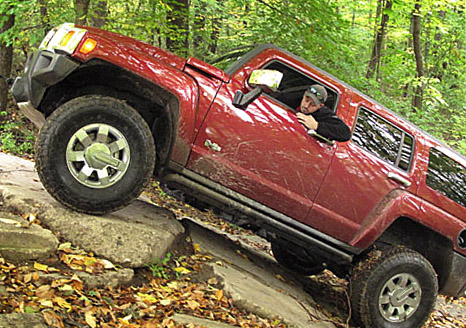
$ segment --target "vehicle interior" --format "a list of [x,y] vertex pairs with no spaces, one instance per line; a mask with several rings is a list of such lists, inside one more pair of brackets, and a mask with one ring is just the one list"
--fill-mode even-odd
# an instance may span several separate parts
[[[264,67],[264,69],[278,70],[283,73],[283,78],[277,91],[268,94],[294,111],[296,111],[301,102],[301,100],[306,89],[313,84],[321,84],[316,81],[279,61],[273,61]],[[328,95],[325,105],[335,112],[337,103],[337,93],[324,85],[322,85],[326,88]]]

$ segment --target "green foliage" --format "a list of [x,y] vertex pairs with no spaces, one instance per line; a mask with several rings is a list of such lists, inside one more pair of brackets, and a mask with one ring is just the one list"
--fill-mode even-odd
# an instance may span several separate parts
[[15,121],[3,120],[8,117],[8,113],[5,110],[0,113],[0,150],[6,152],[11,153],[15,155],[32,155],[34,151],[34,144],[35,138],[34,133],[29,130],[24,128],[20,122]]
[[[176,41],[188,37],[188,48],[178,47],[171,50],[183,55],[193,56],[210,61],[232,54],[215,65],[225,69],[245,50],[260,43],[273,43],[298,55],[366,93],[391,109],[403,115],[424,129],[465,153],[464,141],[466,133],[464,102],[466,98],[465,77],[465,25],[464,4],[455,0],[426,0],[421,2],[421,44],[425,74],[421,79],[417,78],[410,26],[412,14],[416,0],[394,1],[392,9],[384,13],[389,15],[388,31],[382,47],[382,57],[376,79],[367,80],[365,76],[374,40],[375,30],[379,23],[376,19],[377,1],[325,0],[190,0],[188,13],[184,12],[185,20],[189,23],[187,29],[168,19],[178,13],[173,1],[158,0],[91,0],[88,19],[100,15],[97,1],[106,1],[107,12],[105,29],[133,37],[163,48],[167,48],[167,36]],[[13,28],[0,34],[0,41],[15,45],[15,70],[21,70],[28,54],[37,47],[45,34],[52,27],[66,21],[73,22],[76,16],[73,0],[1,0],[0,5],[0,27],[9,13],[17,16]],[[412,108],[412,98],[417,85],[424,87],[422,109],[418,112]],[[12,135],[5,134],[4,140],[9,140]]]
[[161,259],[159,258],[155,259],[154,262],[149,264],[148,267],[151,271],[153,277],[157,277],[163,279],[169,279],[170,277],[170,273],[171,271],[169,267],[169,263],[171,259],[172,254],[171,253],[167,253],[165,257]]

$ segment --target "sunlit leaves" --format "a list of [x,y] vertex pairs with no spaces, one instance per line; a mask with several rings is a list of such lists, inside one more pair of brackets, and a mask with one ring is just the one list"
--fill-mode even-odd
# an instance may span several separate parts
[[[62,328],[71,322],[84,327],[182,327],[169,318],[175,313],[185,313],[239,326],[265,328],[271,327],[284,328],[285,326],[278,321],[274,323],[240,311],[235,307],[225,294],[216,278],[211,278],[204,281],[196,281],[195,276],[205,262],[213,260],[210,256],[199,253],[178,258],[172,257],[166,265],[173,268],[174,277],[163,278],[148,276],[144,283],[127,287],[94,289],[88,290],[76,275],[70,275],[68,263],[59,262],[53,266],[59,266],[63,278],[44,278],[43,274],[48,272],[54,267],[38,262],[30,266],[17,266],[0,259],[0,311],[6,313],[16,312],[25,313],[40,313],[49,327]],[[66,243],[60,246],[60,252],[70,255],[75,254],[89,258],[93,256]],[[81,266],[86,267],[101,261],[97,258],[92,262],[80,258]]]
[[[167,17],[177,10],[166,0],[139,0],[135,1],[107,0],[108,15],[106,29],[133,37],[163,48],[167,48],[167,35],[176,40],[188,39],[188,48],[178,51],[184,56],[193,56],[210,61],[239,48],[266,42],[278,45],[304,58],[365,92],[388,107],[405,115],[411,115],[411,99],[415,85],[404,81],[415,81],[415,64],[411,43],[410,22],[415,0],[393,1],[387,36],[382,51],[382,58],[379,70],[380,79],[374,83],[364,78],[373,42],[377,1],[331,0],[189,0],[189,11],[185,12],[189,27],[175,30]],[[458,0],[424,0],[420,11],[422,28],[421,38],[426,76],[431,81],[426,90],[424,106],[426,114],[447,112],[453,117],[447,130],[460,129],[460,135],[444,135],[445,123],[425,125],[415,119],[415,123],[420,125],[431,133],[446,139],[454,145],[460,145],[466,133],[466,128],[457,124],[466,114],[462,107],[466,97],[465,82],[465,22],[464,9]],[[14,28],[0,34],[0,40],[15,45],[15,67],[21,68],[30,52],[35,49],[49,28],[62,22],[75,20],[74,0],[2,0],[0,4],[0,25],[6,17],[5,13],[14,13],[17,17]],[[96,8],[97,0],[91,0],[90,17],[99,13]]]

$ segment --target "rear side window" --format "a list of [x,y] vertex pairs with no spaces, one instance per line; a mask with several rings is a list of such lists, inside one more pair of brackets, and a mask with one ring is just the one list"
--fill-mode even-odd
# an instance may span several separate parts
[[414,143],[413,138],[402,130],[382,119],[382,118],[366,109],[361,107],[359,110],[356,124],[352,138],[353,142],[362,148],[367,150],[387,162],[403,170],[408,171],[411,165]]
[[446,155],[435,149],[430,149],[428,170],[426,180],[428,186],[446,196],[456,202],[466,207],[466,168]]

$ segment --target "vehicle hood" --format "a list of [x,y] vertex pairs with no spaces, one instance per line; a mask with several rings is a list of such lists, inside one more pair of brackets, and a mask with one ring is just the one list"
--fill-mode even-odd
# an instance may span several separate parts
[[84,28],[94,35],[101,37],[118,44],[121,48],[129,48],[147,54],[180,70],[183,70],[186,62],[186,59],[176,55],[167,50],[153,46],[145,42],[136,39],[112,32],[90,27],[86,26],[79,26],[80,28]]

